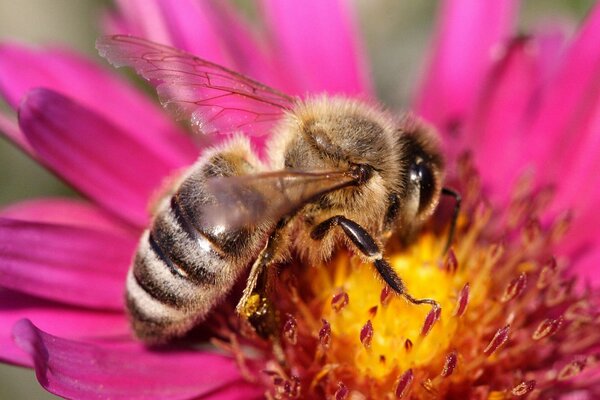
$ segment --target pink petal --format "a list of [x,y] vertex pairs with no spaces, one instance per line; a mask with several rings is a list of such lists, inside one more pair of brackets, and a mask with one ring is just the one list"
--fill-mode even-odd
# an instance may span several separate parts
[[156,42],[169,45],[189,52],[217,63],[227,66],[232,66],[228,55],[223,48],[221,39],[213,28],[206,11],[210,3],[191,0],[119,0],[118,5],[129,28],[128,33],[143,37]]
[[199,350],[153,352],[136,343],[105,344],[101,345],[84,343],[53,336],[38,329],[29,320],[22,320],[15,325],[13,332],[16,343],[32,357],[37,377],[41,385],[52,393],[68,398],[103,399],[178,399],[225,398],[224,394],[235,395],[239,398],[256,398],[261,394],[261,389],[242,380],[234,360],[222,356],[203,352]]
[[117,232],[134,237],[138,237],[140,232],[131,228],[102,210],[96,206],[84,201],[75,199],[46,198],[23,201],[19,203],[13,204],[0,211],[0,217],[24,221],[55,224],[92,228],[99,230],[111,232]]
[[416,111],[422,116],[432,122],[445,134],[452,130],[470,113],[485,74],[494,59],[494,46],[509,36],[517,6],[517,0],[502,0],[490,2],[482,2],[478,0],[447,0],[441,9],[438,19],[436,36],[426,72],[415,102]]
[[541,100],[541,104],[529,130],[529,135],[526,139],[531,152],[523,156],[536,162],[539,174],[544,182],[555,182],[558,186],[554,207],[557,211],[571,206],[578,212],[585,212],[586,207],[597,207],[597,202],[600,198],[600,190],[596,184],[600,165],[600,85],[600,7],[599,4],[588,17],[571,47],[560,69],[549,84],[549,89]]
[[34,157],[34,153],[33,150],[20,130],[16,122],[12,120],[8,116],[1,112],[0,113],[0,135],[4,136],[30,156]]
[[129,325],[123,313],[90,310],[72,307],[42,299],[35,298],[24,294],[0,288],[0,360],[14,364],[32,367],[33,363],[30,357],[16,346],[12,338],[12,328],[15,323],[23,318],[27,318],[45,331],[61,337],[94,342],[101,342],[118,338],[127,338],[131,337]]
[[41,160],[77,189],[100,205],[126,220],[138,226],[145,226],[148,219],[146,208],[151,195],[159,189],[163,180],[176,166],[136,137],[115,125],[94,112],[55,92],[44,89],[33,89],[25,99],[19,110],[19,120],[21,128]]
[[126,237],[121,234],[82,227],[12,220],[0,218],[0,286],[31,294],[37,296],[75,305],[103,309],[122,310],[125,277],[137,242],[130,237]]
[[270,31],[274,54],[278,55],[283,70],[288,73],[292,82],[297,82],[295,90],[289,93],[300,95],[323,92],[356,95],[362,94],[371,95],[373,91],[362,50],[357,33],[349,2],[342,0],[324,1],[316,0],[292,1],[262,0],[266,23]]
[[257,35],[242,18],[226,2],[201,2],[189,0],[165,0],[137,1],[118,1],[119,14],[108,16],[105,32],[109,34],[124,33],[135,35],[184,50],[200,57],[235,70],[266,84],[286,91],[289,82],[283,79],[279,70],[269,58],[266,49],[260,46]]
[[147,147],[150,147],[174,164],[180,166],[192,163],[197,156],[198,151],[190,139],[162,113],[160,109],[149,101],[135,89],[112,76],[93,63],[69,52],[61,50],[34,51],[21,46],[4,43],[0,45],[0,92],[12,107],[16,108],[24,95],[32,88],[39,86],[52,89],[75,99],[140,140],[147,142]]
[[473,111],[473,116],[466,121],[463,144],[469,149],[476,149],[473,153],[480,173],[484,179],[495,192],[507,193],[517,175],[517,169],[524,167],[516,163],[521,152],[530,150],[522,143],[521,134],[525,120],[533,105],[534,94],[540,87],[539,77],[540,73],[538,59],[540,50],[536,39],[518,38],[498,50],[501,55],[491,69],[485,80]]

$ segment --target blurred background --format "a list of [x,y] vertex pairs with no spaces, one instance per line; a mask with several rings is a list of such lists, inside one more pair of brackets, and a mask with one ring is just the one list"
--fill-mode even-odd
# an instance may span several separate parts
[[[393,108],[407,107],[412,91],[418,81],[431,36],[438,1],[430,0],[413,1],[409,0],[355,0],[358,20],[379,96],[385,104]],[[55,44],[75,49],[101,62],[95,51],[94,42],[100,33],[98,21],[104,10],[112,4],[107,0],[0,0],[0,40],[30,43],[38,45]],[[44,196],[74,196],[73,192],[52,175],[31,161],[7,142],[0,138],[0,206],[26,199]],[[581,20],[594,2],[593,0],[527,0],[523,2],[518,28],[524,33],[539,25],[557,21],[561,22],[570,21],[573,27]],[[0,364],[0,400],[11,399],[56,399],[40,388],[32,371]],[[235,0],[242,7],[248,8],[247,0]],[[0,102],[0,108],[5,106]]]

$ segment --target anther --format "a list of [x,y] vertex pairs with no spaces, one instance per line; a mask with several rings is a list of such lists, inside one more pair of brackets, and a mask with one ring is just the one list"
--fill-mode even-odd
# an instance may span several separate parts
[[336,312],[340,312],[343,308],[347,306],[349,302],[349,297],[347,293],[342,291],[336,294],[332,297],[331,303],[332,309]]
[[349,391],[348,389],[343,382],[338,382],[338,387],[334,395],[335,400],[344,400],[348,397]]
[[466,283],[463,287],[459,293],[456,306],[454,313],[454,316],[459,317],[461,317],[465,312],[466,311],[469,299],[469,283]]
[[536,385],[536,381],[534,380],[528,380],[530,381],[525,381],[519,384],[512,388],[511,393],[514,396],[521,397],[526,395],[533,391]]
[[421,332],[421,336],[424,337],[430,332],[433,326],[439,319],[441,315],[441,308],[437,307],[432,307],[432,308],[427,315],[424,322]]
[[296,320],[292,314],[286,314],[286,319],[283,328],[283,336],[290,344],[295,345],[297,341],[297,335],[298,337],[297,328],[297,324]]
[[409,391],[414,378],[414,375],[412,369],[409,369],[400,376],[397,383],[395,392],[396,398],[401,399],[407,395]]
[[458,267],[458,263],[454,250],[450,248],[443,266],[444,270],[451,274],[453,274],[457,271]]
[[505,303],[513,299],[521,294],[525,288],[527,283],[527,277],[525,273],[521,273],[518,277],[511,280],[505,289],[503,294],[501,297],[501,302]]
[[456,367],[457,363],[457,353],[453,351],[447,355],[445,361],[444,366],[440,375],[443,377],[447,377],[451,375]]
[[324,349],[328,349],[331,343],[331,328],[330,324],[327,320],[323,319],[322,320],[322,324],[323,324],[319,332],[319,340],[321,345]]
[[374,331],[371,321],[372,320],[368,320],[366,324],[361,328],[360,335],[360,340],[363,345],[366,349],[370,348]]
[[492,355],[496,351],[505,343],[506,343],[509,337],[510,325],[504,327],[497,330],[494,336],[487,346],[484,350],[484,354],[488,356]]
[[532,339],[537,341],[550,336],[554,335],[559,329],[563,322],[562,316],[555,319],[546,319],[541,322],[536,329],[532,335]]

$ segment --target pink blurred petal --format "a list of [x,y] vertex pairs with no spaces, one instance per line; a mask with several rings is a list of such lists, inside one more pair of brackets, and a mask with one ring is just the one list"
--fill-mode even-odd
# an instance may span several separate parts
[[4,289],[0,289],[0,359],[8,363],[32,367],[33,363],[30,357],[16,346],[12,338],[12,327],[18,321],[24,318],[28,318],[39,327],[45,331],[61,337],[92,342],[101,342],[118,338],[127,338],[131,336],[129,325],[123,313],[90,310],[72,307],[62,304],[52,302],[48,300],[31,297],[25,294]]
[[192,141],[175,125],[171,122],[157,106],[153,104],[134,88],[117,79],[90,61],[67,51],[55,49],[51,50],[35,51],[21,46],[4,43],[0,45],[0,92],[12,107],[16,108],[25,94],[32,88],[37,87],[49,88],[75,99],[121,128],[130,132],[156,151],[161,153],[162,157],[179,166],[190,164],[196,159],[198,151]]
[[323,92],[334,94],[338,93],[350,95],[373,94],[367,66],[363,64],[364,58],[349,2],[342,0],[323,1],[319,0],[291,1],[262,0],[263,11],[273,45],[273,51],[282,63],[283,70],[289,74],[291,81],[296,82],[296,88],[289,93],[300,95]]
[[[594,128],[595,118],[600,102],[600,42],[598,38],[600,34],[600,6],[596,6],[582,26],[578,35],[570,47],[562,65],[549,84],[549,88],[531,125],[528,139],[533,151],[527,156],[534,159],[543,169],[543,175],[548,178],[564,177],[566,168],[573,169],[573,162],[590,151],[588,144],[596,141]],[[556,160],[558,156],[562,163],[547,164],[549,160]]]
[[65,303],[81,306],[103,309],[122,310],[125,278],[137,240],[119,233],[103,231],[91,228],[45,223],[22,221],[0,218],[0,286]]
[[475,148],[474,155],[479,171],[484,179],[494,191],[505,193],[512,187],[513,181],[518,175],[517,169],[523,166],[515,163],[520,153],[529,151],[528,146],[523,146],[521,139],[523,124],[533,105],[534,93],[540,88],[538,63],[539,51],[538,42],[532,38],[517,38],[497,51],[501,54],[485,79],[472,115],[466,122],[463,142],[468,149]]
[[554,204],[556,210],[572,207],[577,210],[596,205],[600,195],[597,183],[600,164],[600,84],[600,7],[598,4],[585,22],[566,56],[563,64],[551,82],[531,125],[527,139],[531,152],[523,156],[536,162],[542,181],[553,182],[559,184]]
[[38,329],[29,320],[22,320],[15,325],[13,332],[16,344],[32,357],[37,377],[41,385],[52,393],[69,398],[104,399],[206,399],[226,393],[237,394],[238,398],[255,398],[260,395],[260,388],[245,382],[240,375],[234,360],[219,355],[206,353],[199,350],[185,351],[153,352],[136,343],[108,344],[101,345],[89,344],[53,336]]
[[424,78],[416,97],[414,107],[419,114],[433,123],[444,133],[451,131],[469,115],[475,103],[477,93],[487,70],[493,61],[495,46],[508,37],[512,27],[517,6],[517,0],[502,0],[490,2],[482,2],[478,0],[446,0],[441,8],[438,19],[436,36]]
[[149,2],[145,1],[118,1],[119,14],[114,13],[107,18],[105,24],[107,34],[123,33],[130,34],[173,46],[208,60],[233,69],[266,84],[285,90],[289,82],[283,79],[280,72],[268,58],[266,49],[260,46],[257,35],[242,18],[226,2],[211,2],[187,0],[154,0]]
[[101,116],[90,110],[55,92],[44,89],[33,89],[25,99],[19,110],[19,120],[21,128],[41,160],[77,189],[109,211],[138,226],[145,226],[149,217],[146,210],[150,196],[160,187],[164,178],[172,172],[176,166],[154,149],[148,146],[130,133],[112,124]]
[[20,148],[27,154],[34,157],[34,153],[33,150],[20,130],[16,122],[11,120],[8,116],[0,112],[0,135],[4,136]]
[[217,63],[227,66],[232,66],[228,55],[223,49],[221,39],[213,28],[207,14],[207,10],[210,4],[206,2],[190,0],[120,0],[118,4],[124,18],[130,28],[128,33],[143,37],[156,42],[169,45],[189,52]]
[[72,226],[95,228],[94,229],[111,232],[117,232],[134,237],[139,236],[139,232],[124,224],[120,221],[94,205],[85,201],[73,199],[48,198],[25,201],[10,205],[0,211],[0,217],[5,218],[33,222],[62,224]]

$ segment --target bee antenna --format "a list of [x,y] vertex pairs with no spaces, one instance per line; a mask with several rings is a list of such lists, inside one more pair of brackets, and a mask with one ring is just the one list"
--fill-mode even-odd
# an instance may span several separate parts
[[454,198],[455,202],[452,218],[445,247],[444,246],[443,254],[445,255],[448,251],[452,243],[454,238],[457,220],[460,210],[462,198],[458,192],[452,189],[443,186],[441,193],[442,195],[447,196]]

